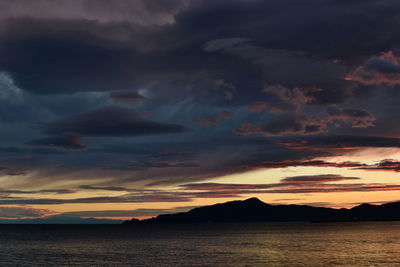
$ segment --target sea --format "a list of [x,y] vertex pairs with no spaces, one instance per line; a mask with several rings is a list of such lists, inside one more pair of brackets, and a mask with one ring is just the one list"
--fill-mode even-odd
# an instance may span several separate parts
[[225,266],[308,266],[400,266],[400,222],[338,222],[333,223],[254,223],[158,225],[0,225],[0,266],[169,266],[208,266],[212,267]]

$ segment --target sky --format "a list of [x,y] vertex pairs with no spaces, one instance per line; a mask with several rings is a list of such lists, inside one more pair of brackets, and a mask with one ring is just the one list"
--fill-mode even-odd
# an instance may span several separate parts
[[255,197],[271,204],[304,204],[329,207],[350,207],[363,203],[382,203],[400,200],[400,125],[398,115],[400,111],[400,2],[395,0],[147,0],[2,0],[0,8],[0,222],[32,220],[55,220],[80,221],[87,218],[110,219],[147,218],[158,214],[185,211],[197,206]]

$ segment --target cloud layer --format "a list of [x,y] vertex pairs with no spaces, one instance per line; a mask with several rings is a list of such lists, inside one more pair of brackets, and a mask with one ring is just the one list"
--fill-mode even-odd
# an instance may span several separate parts
[[[393,183],[374,185],[360,182],[335,175],[307,179],[300,175],[290,183],[298,185],[300,180],[308,186],[288,188],[288,181],[273,186],[267,182],[259,188],[218,191],[189,192],[181,185],[198,184],[222,176],[262,169],[283,169],[293,167],[335,168],[339,170],[399,173],[397,151],[400,147],[399,105],[400,55],[399,3],[393,0],[337,1],[292,0],[272,1],[223,0],[219,1],[191,0],[74,1],[23,0],[0,2],[0,172],[1,204],[123,203],[177,201],[186,201],[207,197],[234,197],[264,191],[279,193],[363,192],[378,190],[398,190]],[[373,161],[366,162],[350,159],[352,154],[391,149],[391,155],[375,156]],[[81,191],[88,195],[66,199],[54,195]],[[178,187],[179,194],[164,192],[165,187]],[[101,188],[106,196],[94,195]],[[116,197],[111,192],[125,191]],[[312,179],[320,179],[317,187]]]

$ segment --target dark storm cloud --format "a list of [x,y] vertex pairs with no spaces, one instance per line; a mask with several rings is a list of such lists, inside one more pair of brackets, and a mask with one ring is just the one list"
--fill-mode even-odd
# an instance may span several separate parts
[[378,57],[373,57],[366,62],[364,66],[359,66],[351,75],[347,77],[348,80],[352,80],[357,81],[364,84],[375,85],[383,84],[396,85],[400,84],[400,59],[391,51],[384,53]]
[[387,147],[400,148],[400,139],[396,138],[373,136],[314,136],[316,137],[292,138],[284,138],[277,140],[278,143],[289,148],[294,149],[301,149],[307,150],[320,149],[341,149],[343,150],[351,148],[356,149],[356,148],[379,147]]
[[[397,2],[392,0],[384,1],[369,0],[365,1],[333,1],[325,0],[321,1],[305,0],[299,1],[291,0],[277,1],[218,1],[218,3],[210,3],[206,1],[202,1],[198,8],[188,9],[187,14],[182,13],[182,18],[178,15],[177,22],[185,20],[192,22],[188,25],[197,25],[199,34],[205,34],[211,32],[216,35],[222,30],[235,33],[234,37],[254,38],[273,48],[289,50],[303,50],[322,55],[340,59],[350,57],[356,58],[371,53],[371,51],[384,51],[394,46],[399,41],[395,24],[398,20],[397,14],[400,6]],[[354,53],[353,47],[358,47],[357,53]],[[206,16],[208,20],[206,24],[203,23]],[[221,17],[222,10],[225,16]]]
[[130,109],[119,107],[113,107],[111,106],[83,113],[58,121],[46,124],[43,131],[44,133],[53,135],[69,133],[72,133],[83,136],[100,137],[123,137],[148,135],[167,134],[181,133],[186,131],[185,127],[178,125],[151,121],[140,117],[138,113]]
[[[298,112],[291,112],[280,107],[272,106],[271,111],[275,113],[281,113],[277,116],[264,123],[257,125],[248,122],[244,123],[238,128],[234,129],[233,132],[240,135],[260,135],[271,136],[294,135],[313,135],[323,133],[327,131],[329,127],[337,127],[339,123],[348,124],[353,128],[363,128],[374,127],[375,116],[366,110],[353,108],[338,108],[334,106],[329,108],[326,115],[322,116],[307,115],[298,110]],[[293,97],[293,101],[297,101],[295,106],[300,109],[303,103],[302,97]],[[261,111],[268,106],[268,104],[262,103],[258,103],[255,111],[260,112],[257,108],[262,107]],[[249,111],[252,111],[253,106],[251,106]],[[284,94],[292,98],[290,94]]]
[[120,91],[113,91],[109,93],[110,98],[114,100],[116,102],[126,103],[129,104],[133,104],[137,102],[145,100],[146,98],[139,94],[138,92],[129,90],[122,90]]
[[79,0],[75,1],[53,0],[39,0],[34,2],[27,0],[12,1],[2,1],[0,4],[0,19],[4,19],[16,17],[29,17],[38,19],[49,18],[71,20],[78,19],[91,20],[95,20],[103,22],[129,22],[143,24],[159,24],[172,23],[174,14],[187,5],[183,0],[165,0],[161,2],[152,0],[115,0],[112,2],[105,0]]
[[211,126],[219,126],[220,122],[220,119],[224,119],[233,117],[233,115],[231,112],[227,111],[223,111],[215,115],[211,115],[206,117],[206,118],[198,120],[195,120],[195,122],[206,127]]
[[65,154],[63,151],[59,150],[55,150],[51,148],[47,147],[42,148],[36,147],[0,147],[0,155],[4,157],[10,156],[11,157],[21,155],[61,155]]
[[[110,47],[96,45],[96,37],[92,36],[92,41],[86,36],[85,31],[71,32],[75,28],[82,28],[81,23],[73,22],[71,24],[67,23],[49,21],[45,22],[25,20],[18,23],[14,23],[7,27],[11,33],[4,33],[6,41],[1,44],[3,53],[0,67],[12,75],[18,86],[25,90],[42,94],[71,93],[79,91],[89,91],[122,90],[132,86],[136,78],[135,69],[130,62],[136,61],[135,52],[130,49],[122,47]],[[89,33],[103,31],[102,26],[90,21],[88,26],[82,21]],[[20,34],[22,32],[27,32],[21,36],[14,37],[13,33]]]
[[24,176],[28,175],[24,172],[8,172],[4,174],[7,174],[5,175],[12,176]]
[[[327,61],[312,58],[303,53],[266,49],[246,42],[233,45],[233,47],[230,42],[225,48],[220,45],[225,40],[214,40],[206,44],[205,51],[211,52],[223,50],[222,52],[250,61],[262,71],[266,87],[263,91],[270,94],[276,95],[284,104],[297,106],[304,103],[295,103],[294,101],[314,102],[322,104],[341,103],[347,100],[351,95],[352,88],[351,84],[343,80],[344,70],[340,65]],[[309,92],[308,99],[298,87],[303,88],[323,88],[324,94],[321,89]],[[289,88],[295,88],[292,92]]]
[[214,85],[215,89],[220,90],[223,92],[224,99],[228,101],[231,101],[234,97],[236,89],[236,87],[232,84],[228,82],[223,79],[218,79],[214,81]]
[[281,180],[284,183],[307,183],[305,184],[312,183],[320,183],[333,182],[347,180],[358,180],[361,178],[355,177],[344,177],[339,175],[327,174],[325,175],[320,175],[304,176],[300,176],[288,177]]
[[271,112],[275,113],[295,111],[300,111],[303,105],[314,102],[314,98],[308,95],[310,93],[314,91],[319,91],[322,89],[314,88],[307,89],[303,88],[296,88],[290,89],[280,85],[275,85],[273,86],[268,86],[262,90],[269,98],[275,99],[275,101],[268,103]]
[[[234,62],[226,56],[208,56],[197,50],[208,41],[207,50],[212,51],[233,47],[229,52],[248,59],[263,69],[268,84],[275,84],[283,79],[294,86],[315,85],[319,83],[327,88],[324,94],[314,94],[322,102],[341,102],[350,94],[340,87],[347,87],[340,77],[341,67],[323,60],[344,59],[351,56],[357,57],[369,56],[372,52],[389,50],[398,42],[395,12],[400,6],[391,0],[378,4],[372,0],[355,3],[305,0],[299,1],[287,0],[277,3],[270,1],[221,1],[214,3],[207,1],[181,1],[155,2],[141,1],[94,2],[81,0],[73,3],[41,1],[33,6],[28,0],[21,4],[4,4],[4,16],[13,18],[4,21],[7,25],[3,40],[3,68],[12,73],[24,89],[45,93],[68,92],[84,90],[122,90],[155,77],[154,73],[167,74],[174,69],[186,73],[194,70],[193,65],[199,70],[212,69],[222,69],[221,61],[225,61],[225,65]],[[253,40],[261,46],[242,44],[247,40]],[[349,47],[359,47],[358,55]],[[192,66],[185,65],[186,60],[192,60]],[[315,53],[316,59],[306,54]],[[145,45],[149,53],[143,54]],[[302,51],[306,53],[294,53],[289,51]],[[217,43],[212,40],[224,40]],[[351,32],[358,32],[357,37]],[[148,26],[155,23],[159,26]],[[231,92],[225,97],[230,98]],[[36,71],[32,73],[34,65]]]
[[[1,51],[0,69],[10,73],[15,80],[17,85],[23,89],[38,94],[49,94],[72,93],[82,91],[117,91],[147,87],[160,87],[164,94],[168,90],[182,93],[182,87],[189,89],[195,87],[213,86],[214,81],[220,78],[223,73],[239,77],[233,80],[241,80],[241,84],[248,83],[247,77],[255,75],[249,73],[252,68],[245,64],[240,65],[233,62],[238,60],[226,58],[216,58],[201,51],[201,45],[208,40],[193,40],[196,44],[185,44],[185,37],[175,39],[170,37],[179,34],[172,32],[171,26],[159,27],[148,27],[126,23],[101,23],[96,21],[78,20],[65,21],[65,20],[14,19],[6,21],[6,27],[0,33],[4,41],[0,43]],[[220,90],[223,98],[232,98],[232,89]],[[174,43],[181,38],[183,43]]]
[[255,103],[249,107],[249,111],[252,112],[254,112],[259,113],[263,111],[267,108],[267,104],[263,102],[257,102]]
[[146,171],[150,169],[155,169],[159,168],[162,169],[183,168],[195,168],[199,167],[199,165],[193,162],[162,162],[140,161],[131,161],[124,164],[122,164],[111,166],[104,167],[103,170],[117,170],[122,171],[120,170],[131,171]]
[[268,161],[255,164],[252,164],[247,167],[252,168],[262,168],[269,169],[278,168],[301,167],[331,167],[342,168],[359,169],[364,168],[368,166],[367,164],[363,164],[359,162],[353,162],[349,161],[345,162],[330,162],[319,160],[303,160],[305,161],[297,160],[287,160],[283,161]]
[[34,190],[10,190],[0,189],[0,194],[72,194],[77,192],[72,190],[66,189],[52,189]]
[[361,109],[349,108],[340,109],[333,107],[328,110],[328,119],[331,120],[337,121],[341,121],[349,123],[352,127],[357,128],[364,128],[371,127],[375,126],[374,121],[376,120],[375,116],[366,110]]
[[393,57],[391,62],[389,59],[380,58],[376,58],[376,57],[371,59],[366,63],[365,68],[369,70],[374,71],[385,73],[399,73],[400,71],[400,66],[396,63],[398,62],[393,62],[393,60],[397,61],[397,58]]
[[319,117],[313,116],[307,116],[302,114],[294,113],[286,113],[272,119],[263,125],[254,125],[250,123],[243,123],[240,128],[234,129],[234,133],[241,135],[256,135],[254,134],[270,136],[293,135],[304,135],[317,134],[325,132],[327,125],[327,121]]
[[400,172],[400,162],[396,160],[386,159],[378,163],[372,165],[362,166],[357,169],[359,169],[363,170],[380,171],[389,171]]
[[297,134],[304,135],[321,133],[325,131],[326,127],[325,122],[320,118],[311,116],[311,117],[303,115],[295,114],[287,114],[285,115],[279,116],[266,123],[266,125],[262,126],[262,132],[268,135],[274,135]]
[[59,136],[54,136],[42,138],[30,141],[26,145],[35,146],[60,147],[61,148],[69,150],[82,150],[86,148],[86,146],[81,144],[81,141],[83,138],[76,134],[72,133],[65,133]]
[[78,187],[81,189],[90,190],[99,190],[116,191],[131,191],[131,189],[123,187],[109,186],[103,187],[99,186],[83,185]]
[[[134,1],[120,0],[111,2],[83,0],[77,1],[38,1],[34,3],[26,0],[21,2],[9,1],[2,3],[2,17],[29,17],[35,19],[87,20],[98,21],[102,23],[119,22],[129,23],[154,24],[172,23],[165,28],[172,28],[171,32],[183,37],[197,29],[197,38],[206,38],[215,39],[220,36],[241,37],[249,39],[258,39],[270,47],[289,50],[305,50],[333,57],[357,56],[376,51],[385,51],[394,46],[398,40],[398,28],[394,26],[398,20],[396,14],[400,8],[398,2],[392,0],[378,1],[371,0],[361,1],[334,1],[324,0],[316,2],[312,0],[254,1],[235,0],[233,1],[223,0],[216,2],[194,0],[190,1]],[[358,47],[358,53],[354,53],[354,47]],[[189,37],[181,39],[187,41]],[[335,46],[331,45],[334,40]]]

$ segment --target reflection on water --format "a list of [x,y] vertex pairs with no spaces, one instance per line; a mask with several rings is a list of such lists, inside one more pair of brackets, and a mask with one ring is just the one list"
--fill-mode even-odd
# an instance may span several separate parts
[[142,226],[128,226],[116,225],[94,226],[84,225],[80,226],[18,225],[0,225],[0,266],[400,266],[400,222],[364,222],[362,223],[296,223],[272,224],[268,223],[248,224],[223,224]]

